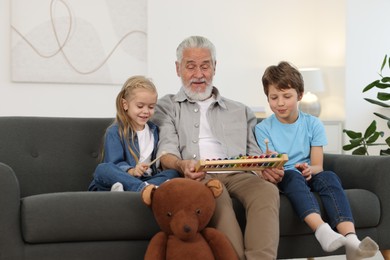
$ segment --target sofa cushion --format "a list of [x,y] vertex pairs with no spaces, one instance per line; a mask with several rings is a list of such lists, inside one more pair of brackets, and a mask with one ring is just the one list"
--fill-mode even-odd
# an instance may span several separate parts
[[60,118],[38,117],[0,117],[0,161],[10,166],[14,171],[19,182],[21,197],[40,194],[56,192],[81,191],[87,190],[89,184],[92,179],[92,175],[99,161],[99,153],[103,140],[103,136],[106,128],[112,122],[113,118]]
[[[345,191],[351,206],[353,216],[356,222],[355,224],[356,228],[363,228],[376,227],[379,223],[381,215],[381,209],[378,197],[373,193],[367,190],[359,189],[349,189]],[[307,225],[298,218],[291,204],[286,196],[281,195],[280,224],[281,236],[289,236],[309,234],[313,233]],[[243,207],[237,200],[233,200],[236,213],[241,225],[243,231],[245,228],[245,212]],[[327,221],[327,217],[321,202],[317,193],[315,195],[320,204],[322,215],[325,221]],[[365,205],[367,207],[361,207],[361,205]]]
[[[361,228],[374,227],[378,225],[380,220],[380,205],[378,197],[373,193],[369,191],[360,189],[351,189],[346,191],[347,196],[350,203],[354,218],[357,220],[355,224],[356,228]],[[281,235],[285,235],[286,236],[302,234],[305,232],[308,234],[313,233],[309,227],[299,219],[293,209],[286,196],[282,196],[281,199],[287,201],[281,204],[282,206],[280,212],[280,227],[283,232]],[[327,221],[327,217],[324,209],[322,203],[320,203],[322,215],[325,221]],[[359,205],[366,205],[371,208],[364,208]],[[320,201],[318,194],[315,194],[319,202]]]
[[[159,229],[149,208],[143,204],[139,193],[131,192],[66,192],[62,193],[56,193],[36,195],[23,198],[21,208],[21,216],[23,237],[26,242],[31,243],[62,242],[73,241],[140,240],[149,240]],[[379,199],[375,194],[369,191],[360,189],[350,189],[345,191],[349,200],[356,223],[356,228],[365,228],[378,226],[381,216]],[[312,233],[305,223],[300,222],[286,196],[281,195],[280,224],[281,236],[292,236]],[[241,223],[245,223],[245,212],[242,206],[235,200],[235,205],[237,216]],[[320,203],[324,218],[327,218],[321,203]],[[366,208],[359,206],[366,204]],[[154,221],[145,221],[150,219]]]
[[62,193],[56,193],[36,195],[23,198],[21,208],[21,216],[23,239],[29,243],[44,243],[76,241],[99,241],[122,240],[149,240],[159,229],[150,210],[142,201],[139,193],[131,192],[66,192]]

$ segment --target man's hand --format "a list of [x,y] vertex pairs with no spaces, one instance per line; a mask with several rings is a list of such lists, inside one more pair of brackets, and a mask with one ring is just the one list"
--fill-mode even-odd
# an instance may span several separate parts
[[176,164],[180,168],[181,172],[183,172],[185,178],[187,178],[199,181],[203,180],[205,178],[206,172],[195,172],[195,167],[197,162],[194,160],[181,160],[179,159]]
[[261,173],[263,178],[268,181],[275,184],[279,183],[282,179],[284,175],[284,169],[276,168],[265,168]]

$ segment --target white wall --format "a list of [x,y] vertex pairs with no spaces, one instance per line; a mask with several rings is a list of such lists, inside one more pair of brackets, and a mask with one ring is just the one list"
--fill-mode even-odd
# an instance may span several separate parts
[[[385,131],[385,137],[388,137],[390,132],[384,121],[372,114],[375,111],[390,116],[389,111],[369,103],[362,98],[366,97],[375,98],[378,89],[373,89],[367,93],[362,93],[363,88],[368,84],[379,78],[378,74],[385,54],[390,55],[390,41],[388,12],[390,9],[390,1],[382,0],[365,1],[348,0],[347,22],[346,73],[346,94],[345,105],[346,117],[345,128],[365,133],[364,132],[374,118],[378,124],[378,130]],[[370,154],[378,154],[378,148],[369,149]],[[384,75],[390,76],[388,68]]]
[[[175,78],[174,63],[176,46],[184,38],[192,34],[198,34],[203,35],[211,39],[217,47],[217,71],[215,82],[225,96],[239,100],[251,106],[263,105],[268,108],[261,86],[261,77],[265,68],[282,60],[288,60],[301,67],[317,66],[323,68],[326,83],[329,88],[320,96],[327,100],[338,100],[331,106],[323,105],[322,117],[344,118],[344,92],[339,90],[344,88],[345,38],[345,1],[313,1],[309,0],[289,1],[282,0],[274,1],[257,0],[247,1],[213,1],[203,0],[197,1],[196,6],[189,6],[187,1],[149,1],[149,72],[155,80],[160,88],[162,94],[178,91],[179,80]],[[169,9],[169,5],[176,11],[161,17],[161,10]],[[338,113],[333,111],[343,111]]]
[[[190,35],[203,35],[211,39],[217,47],[217,72],[214,84],[219,87],[223,95],[243,102],[251,106],[268,106],[261,88],[261,77],[265,68],[282,60],[290,61],[299,67],[317,66],[323,68],[327,90],[320,95],[323,108],[321,118],[343,119],[345,115],[344,104],[345,37],[346,1],[334,0],[325,1],[315,0],[297,0],[293,1],[281,0],[270,1],[262,0],[199,0],[195,2],[183,0],[148,0],[148,76],[153,78],[161,95],[178,91],[180,83],[174,70],[175,50],[181,40]],[[0,34],[1,38],[0,53],[0,116],[20,115],[37,116],[55,116],[98,117],[115,116],[114,99],[121,86],[103,85],[39,84],[14,83],[10,81],[10,0],[0,0]]]

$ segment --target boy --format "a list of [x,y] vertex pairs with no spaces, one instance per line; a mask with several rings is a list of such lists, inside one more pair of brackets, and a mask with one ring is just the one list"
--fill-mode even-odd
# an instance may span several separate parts
[[[317,239],[324,251],[331,252],[336,250],[342,246],[346,246],[346,254],[347,260],[358,260],[374,256],[378,250],[378,246],[371,238],[367,237],[360,241],[356,235],[353,219],[349,203],[337,175],[330,171],[323,171],[323,146],[327,144],[326,134],[322,123],[318,118],[298,110],[298,103],[302,98],[304,91],[304,83],[300,72],[293,66],[286,62],[281,62],[276,66],[271,66],[267,68],[262,78],[263,86],[270,108],[275,113],[255,126],[256,139],[262,150],[266,150],[264,140],[268,139],[268,146],[270,150],[288,154],[290,160],[284,165],[285,173],[283,179],[278,185],[279,189],[288,197],[300,219],[306,223],[314,232]],[[329,224],[323,221],[318,203],[312,192],[318,192],[328,216]]]

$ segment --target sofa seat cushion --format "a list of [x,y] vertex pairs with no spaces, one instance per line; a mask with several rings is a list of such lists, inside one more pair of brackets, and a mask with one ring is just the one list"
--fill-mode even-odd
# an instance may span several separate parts
[[22,231],[24,240],[29,243],[47,243],[58,242],[128,240],[149,240],[159,229],[150,210],[142,201],[139,193],[131,192],[66,192],[62,193],[56,193],[36,195],[23,198],[21,205],[21,213]]
[[[350,203],[355,222],[355,226],[357,229],[364,228],[376,227],[379,223],[381,215],[381,207],[379,199],[375,194],[367,190],[361,189],[349,189],[345,190],[347,197]],[[282,195],[280,197],[280,236],[290,236],[311,234],[313,233],[307,225],[298,218],[290,202],[286,196]],[[244,232],[245,228],[245,211],[241,204],[234,198],[233,203],[235,208],[237,217],[240,221],[241,227]],[[318,194],[314,193],[317,199],[321,208],[322,215],[325,221],[327,221],[326,213],[320,200]]]
[[[378,197],[373,193],[369,191],[360,189],[351,189],[346,191],[347,196],[351,206],[352,212],[355,222],[355,228],[363,228],[374,227],[379,224],[381,214],[380,209],[380,205]],[[280,217],[280,228],[282,236],[288,236],[305,234],[305,232],[308,234],[313,233],[304,222],[300,221],[289,202],[287,197],[281,195],[281,202]],[[327,223],[327,217],[324,209],[322,203],[320,203],[323,218]],[[319,202],[319,194],[315,194]],[[361,205],[365,205],[365,207],[361,207]]]
[[[66,192],[64,193],[55,193],[30,196],[22,199],[21,210],[22,231],[24,240],[29,243],[43,243],[77,241],[139,240],[149,240],[159,229],[149,208],[143,204],[139,193],[131,192]],[[362,189],[348,189],[346,193],[352,208],[356,229],[374,227],[379,224],[381,214],[379,198],[373,193]],[[293,236],[313,233],[306,225],[298,219],[287,197],[281,194],[280,223],[281,236]],[[245,225],[245,212],[241,204],[234,200],[237,217],[244,231]],[[320,202],[322,213],[326,221],[326,215]]]
[[[355,223],[356,228],[364,228],[375,227],[379,224],[381,213],[379,199],[375,194],[367,190],[357,189],[351,189],[345,191],[351,207]],[[308,234],[313,233],[306,224],[299,220],[286,196],[281,196],[281,201],[285,201],[281,203],[280,216],[280,228],[282,236],[290,236],[302,234],[305,232]],[[322,203],[320,203],[323,218],[327,223],[327,217],[324,209]],[[319,194],[315,194],[319,202]]]

